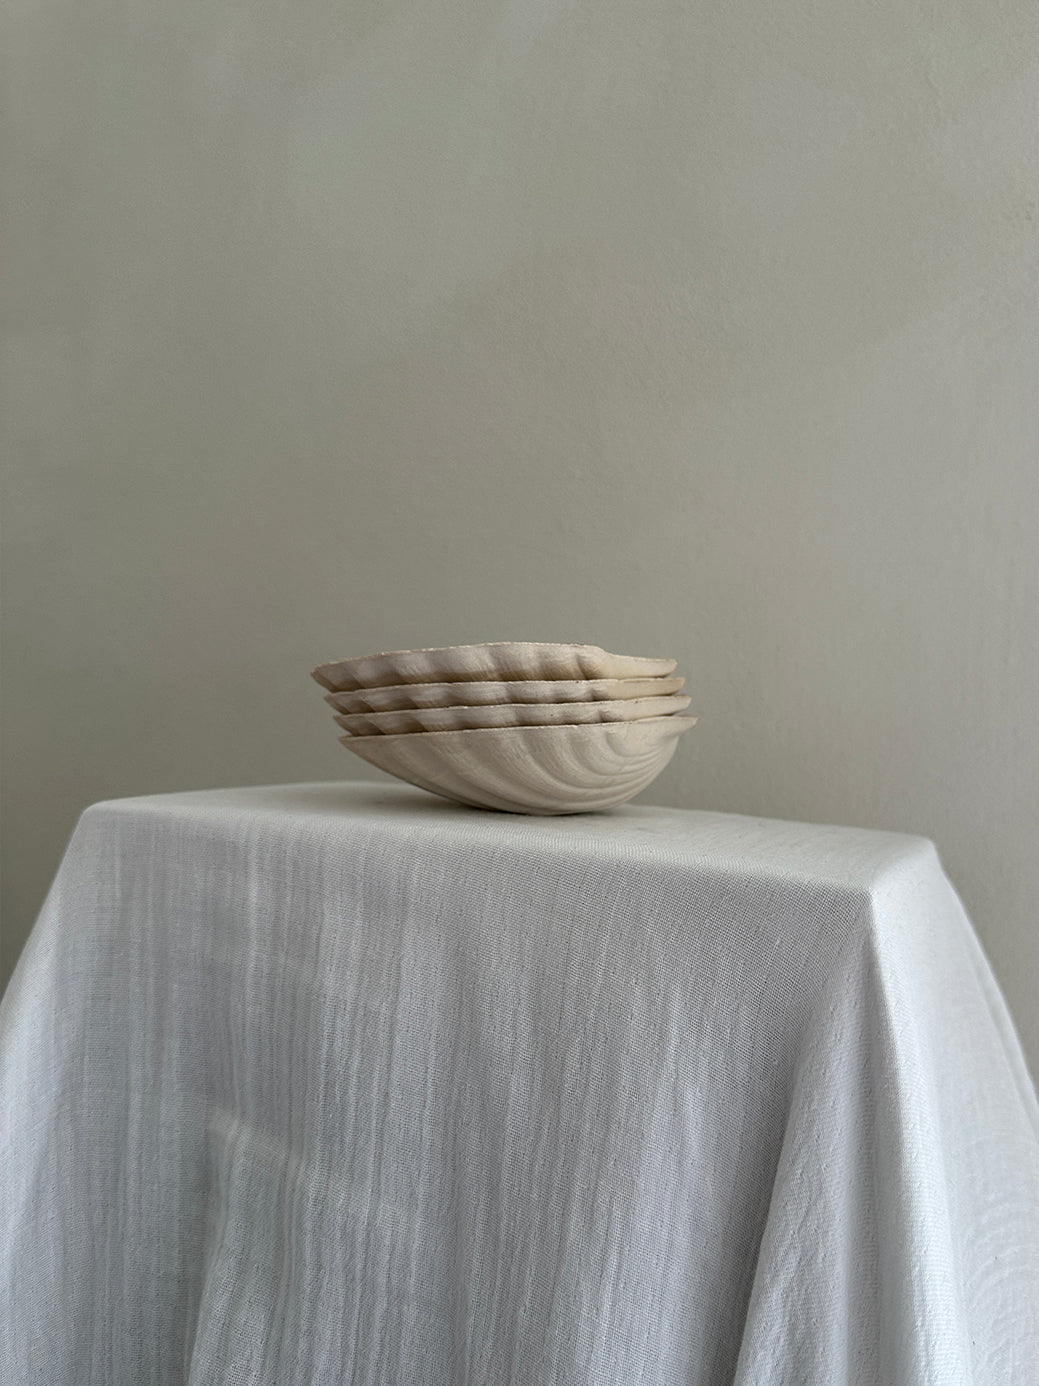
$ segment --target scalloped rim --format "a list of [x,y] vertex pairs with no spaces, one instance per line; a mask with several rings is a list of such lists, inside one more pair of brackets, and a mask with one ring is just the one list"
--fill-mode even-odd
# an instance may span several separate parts
[[[325,661],[319,664],[316,668],[324,668],[328,665],[370,659],[395,657],[412,654],[439,654],[473,650],[498,649],[505,647],[520,647],[529,649],[589,651],[607,654],[604,648],[596,645],[584,643],[513,641],[481,642],[443,647],[419,647],[412,649],[373,652],[368,654]],[[626,656],[624,658],[655,659],[659,657],[644,655]]]
[[586,723],[563,723],[543,725],[519,725],[500,727],[462,728],[406,733],[379,734],[377,738],[359,737],[347,734],[337,739],[344,744],[361,740],[377,739],[381,744],[404,740],[412,743],[419,738],[478,737],[500,737],[504,734],[558,734],[576,731],[589,735],[611,733],[615,735],[633,733],[665,724],[677,735],[689,729],[698,722],[698,718],[677,713],[626,721]]
[[[339,713],[375,713],[390,711],[427,710],[448,707],[482,707],[505,704],[530,704],[563,702],[573,704],[688,695],[680,694],[686,680],[682,676],[661,675],[641,677],[576,680],[460,680],[405,684],[377,685],[354,690],[326,691],[323,699]],[[465,689],[495,689],[495,696],[474,698],[464,696]],[[340,707],[340,700],[352,700],[363,705],[351,709]],[[626,687],[639,689],[634,693],[621,691]],[[663,686],[660,691],[654,691],[654,684]],[[534,696],[524,697],[532,688]]]
[[[474,706],[454,705],[436,708],[396,709],[381,712],[335,713],[333,719],[347,734],[358,736],[416,735],[424,731],[445,730],[480,730],[551,725],[578,725],[617,724],[677,715],[690,706],[691,696],[675,694],[670,696],[615,700],[483,704]],[[538,719],[538,711],[551,710],[557,717],[531,721],[513,720],[496,724],[488,722],[478,726],[430,727],[419,726],[413,731],[384,732],[380,728],[383,720],[410,718],[419,722],[426,716],[435,720],[449,714],[459,718],[484,716],[500,708],[508,709],[518,719],[529,716]],[[358,718],[375,725],[372,731],[351,731],[348,721]],[[597,714],[581,717],[575,709],[586,709]],[[653,704],[656,710],[649,712],[644,710],[646,703]],[[621,715],[603,715],[604,712],[622,710]]]

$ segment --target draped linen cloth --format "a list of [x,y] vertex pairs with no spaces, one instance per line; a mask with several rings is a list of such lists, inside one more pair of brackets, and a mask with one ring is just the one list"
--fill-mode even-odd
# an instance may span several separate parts
[[961,905],[928,840],[877,832],[638,806],[565,819],[469,811],[399,785],[333,783],[168,795],[100,803],[84,812],[0,1010],[0,1381],[6,1386],[448,1386],[779,1386],[1034,1386],[1039,1379],[1039,1113],[1006,1008]]

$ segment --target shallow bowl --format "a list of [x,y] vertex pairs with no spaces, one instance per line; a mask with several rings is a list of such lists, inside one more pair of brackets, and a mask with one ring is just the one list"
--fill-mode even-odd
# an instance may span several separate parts
[[675,669],[677,660],[615,655],[591,645],[542,644],[525,642],[503,642],[383,653],[324,663],[312,671],[312,678],[332,692],[405,683],[452,682],[462,680],[582,680],[604,678],[637,678],[667,676]]
[[478,807],[531,814],[571,814],[608,808],[629,800],[651,783],[673,757],[679,736],[693,725],[696,719],[676,715],[628,722],[419,732],[411,734],[340,737],[341,743],[360,758],[400,779],[448,799]]
[[519,703],[476,706],[454,706],[419,709],[404,709],[375,713],[337,714],[335,720],[339,726],[353,735],[401,734],[460,729],[631,721],[674,714],[687,708],[691,701],[689,696],[604,701],[545,703]]
[[525,680],[501,681],[489,680],[402,684],[326,693],[325,700],[339,712],[346,714],[467,705],[555,702],[611,701],[673,695],[681,689],[685,681],[683,677],[649,677],[645,678],[571,680]]

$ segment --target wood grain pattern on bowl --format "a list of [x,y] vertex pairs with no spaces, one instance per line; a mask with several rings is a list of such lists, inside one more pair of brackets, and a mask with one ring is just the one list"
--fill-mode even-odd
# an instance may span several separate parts
[[657,777],[673,756],[680,735],[692,726],[696,719],[675,715],[626,722],[547,726],[492,728],[339,738],[343,746],[361,758],[396,777],[448,799],[475,806],[522,813],[555,815],[592,811],[620,804],[635,796]]

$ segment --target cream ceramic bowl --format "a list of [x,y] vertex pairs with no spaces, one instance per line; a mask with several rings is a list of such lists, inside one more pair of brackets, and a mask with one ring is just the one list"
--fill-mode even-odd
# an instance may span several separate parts
[[338,714],[334,719],[342,729],[354,735],[399,734],[474,728],[631,721],[674,714],[688,707],[692,699],[687,696],[562,703],[524,703],[397,710],[377,713]]
[[683,677],[651,677],[647,678],[571,680],[464,681],[393,685],[326,694],[324,699],[340,713],[349,714],[407,709],[516,703],[606,701],[667,696],[678,693],[685,681]]
[[654,780],[672,758],[679,736],[693,725],[696,719],[676,715],[627,722],[578,725],[532,726],[422,732],[398,735],[346,736],[339,738],[348,749],[372,765],[434,794],[472,806],[532,814],[570,814],[604,809],[630,800]]
[[505,642],[383,653],[325,663],[312,670],[312,677],[329,691],[338,692],[396,684],[482,680],[573,680],[662,677],[673,673],[677,660],[613,655],[596,646]]

